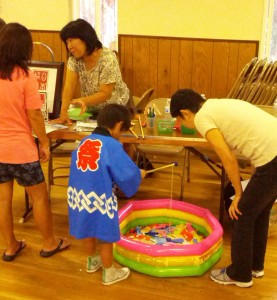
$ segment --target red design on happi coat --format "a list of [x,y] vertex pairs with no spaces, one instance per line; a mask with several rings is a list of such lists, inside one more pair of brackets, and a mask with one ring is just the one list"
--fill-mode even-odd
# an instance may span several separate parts
[[87,139],[79,148],[77,154],[77,168],[82,170],[83,171],[87,171],[88,169],[92,171],[94,171],[98,169],[98,161],[100,158],[102,143],[100,140],[95,140]]

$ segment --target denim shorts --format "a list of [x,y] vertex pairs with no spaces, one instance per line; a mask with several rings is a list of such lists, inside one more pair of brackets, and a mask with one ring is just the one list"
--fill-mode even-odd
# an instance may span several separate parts
[[4,183],[10,181],[14,179],[18,182],[19,185],[24,186],[33,186],[45,181],[44,175],[39,161],[34,162],[22,164],[20,164],[0,163],[0,183]]

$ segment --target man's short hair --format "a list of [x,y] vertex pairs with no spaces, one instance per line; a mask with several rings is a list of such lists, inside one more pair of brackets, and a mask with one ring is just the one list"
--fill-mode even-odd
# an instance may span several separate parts
[[189,89],[180,89],[172,95],[171,99],[170,112],[173,118],[174,117],[181,116],[182,118],[181,110],[187,109],[194,113],[197,113],[200,108],[205,100],[202,96],[193,90]]

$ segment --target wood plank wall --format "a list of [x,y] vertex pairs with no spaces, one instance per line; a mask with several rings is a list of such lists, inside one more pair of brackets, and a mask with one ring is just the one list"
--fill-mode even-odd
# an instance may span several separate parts
[[[140,96],[147,88],[154,87],[154,93],[152,98],[165,97],[170,97],[178,88],[191,88],[206,95],[206,97],[224,97],[227,95],[244,65],[254,57],[258,56],[258,49],[259,45],[258,41],[209,40],[205,39],[174,38],[168,37],[136,36],[132,35],[119,35],[119,56],[121,65],[122,75],[129,88],[135,96]],[[49,46],[54,52],[54,60],[58,62],[63,61],[66,66],[67,56],[67,52],[63,43],[60,38],[58,31],[48,31],[32,30],[31,33],[34,42],[42,42]],[[51,61],[51,56],[48,50],[42,46],[34,45],[33,60]]]
[[[51,48],[54,53],[54,61],[59,62],[66,62],[67,60],[67,52],[65,47],[63,43],[60,38],[59,32],[57,31],[44,31],[32,30],[31,33],[33,41],[34,42],[39,42],[43,43],[47,45]],[[34,45],[33,52],[33,60],[47,61],[51,61],[53,59],[52,58],[49,51],[44,47],[39,45]]]
[[[54,56],[54,61],[57,62],[64,62],[65,65],[64,70],[63,83],[64,85],[66,70],[66,64],[68,56],[66,48],[64,44],[60,38],[59,31],[47,31],[31,30],[31,34],[32,36],[33,42],[40,42],[47,45],[48,46],[52,49]],[[37,45],[35,44],[33,48],[33,53],[32,60],[52,62],[52,56],[48,49],[47,48],[41,45]]]
[[119,55],[123,77],[132,92],[134,96],[139,96],[150,87],[154,87],[154,93],[152,98],[169,97],[179,88],[191,88],[209,97],[226,97],[240,72],[247,62],[258,55],[258,49],[259,45],[258,41],[209,40],[205,39],[174,38],[168,37],[157,37],[126,35],[119,35]]

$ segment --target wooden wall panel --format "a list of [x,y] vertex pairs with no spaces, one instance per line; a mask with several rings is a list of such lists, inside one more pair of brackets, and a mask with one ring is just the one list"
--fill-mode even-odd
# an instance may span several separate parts
[[169,92],[171,96],[178,88],[179,76],[179,60],[175,59],[180,56],[180,41],[176,40],[172,40],[171,45],[171,53],[170,57],[171,67],[170,79],[169,86]]
[[170,81],[171,67],[170,63],[171,53],[171,41],[167,39],[159,39],[158,42],[158,70],[157,68],[158,75],[157,96],[158,97],[165,97],[162,95],[169,95],[170,91]]
[[[122,77],[126,77],[125,74],[125,67],[122,67],[126,65],[124,62],[124,57],[126,56],[122,54],[121,56],[118,55],[119,62],[120,64]],[[122,40],[118,41],[119,45],[119,47],[124,54],[126,53],[125,46],[125,41],[124,39],[120,39]]]
[[[259,44],[257,41],[242,41],[216,40],[146,36],[119,35],[119,57],[123,78],[133,94],[140,97],[147,88],[154,87],[154,92],[152,98],[163,97],[170,97],[178,88],[192,88],[204,94],[208,97],[226,97],[240,72],[247,62],[257,56]],[[67,62],[67,52],[65,46],[61,40],[57,31],[43,31],[33,30],[31,33],[34,41],[39,41],[45,43],[53,50],[55,61]],[[48,51],[40,46],[35,46],[33,53],[33,60],[51,61],[51,57]]]
[[[192,73],[192,83],[191,88],[198,92],[207,96],[210,95],[211,85],[212,64],[213,44],[212,42],[203,41],[199,40],[193,42],[193,57],[192,64],[193,62]],[[190,87],[185,87],[188,88]]]
[[126,38],[125,40],[124,38],[124,43],[120,43],[120,46],[122,46],[122,55],[120,55],[120,59],[122,74],[123,78],[124,78],[127,85],[131,91],[132,93],[133,91],[133,39],[131,38]]
[[[205,95],[209,98],[213,97],[217,98],[226,97],[240,72],[247,62],[258,55],[259,41],[208,40],[204,39],[174,38],[166,37],[153,37],[125,35],[119,35],[119,52],[120,56],[125,62],[130,61],[135,58],[137,61],[139,55],[144,55],[143,57],[148,63],[133,63],[131,71],[129,66],[129,73],[123,72],[123,77],[133,91],[134,96],[140,96],[143,92],[142,88],[147,89],[153,86],[154,90],[152,98],[163,97],[170,97],[178,88],[192,88]],[[134,43],[132,47],[128,49],[128,60],[125,52],[127,47],[123,42],[131,39]],[[147,47],[143,53],[141,45]],[[142,39],[142,45],[138,40]],[[126,67],[122,65],[123,71]],[[142,73],[145,77],[142,80]],[[149,55],[145,54],[149,50]]]
[[144,38],[138,39],[134,38],[133,41],[133,80],[132,84],[133,88],[133,94],[136,95],[140,95],[147,89],[149,82],[149,39]]
[[[149,64],[149,82],[147,88],[154,87],[156,87],[158,84],[158,39],[150,39],[149,42],[149,59],[150,57]],[[157,89],[154,89],[153,98],[157,98]],[[137,95],[141,95],[144,91],[141,91],[143,92]]]
[[258,55],[256,55],[257,51],[255,45],[252,43],[247,42],[243,42],[239,44],[239,50],[238,65],[238,69],[241,70],[242,70],[246,63],[250,61],[249,57],[253,58]]
[[[240,71],[239,68],[238,64],[239,50],[239,44],[235,42],[230,42],[229,45],[229,60],[228,65],[227,90],[227,94],[231,89],[238,76]],[[246,64],[248,61],[245,62],[245,63]]]
[[57,62],[67,60],[68,55],[66,49],[66,48],[62,42],[61,44],[61,40],[59,35],[57,34],[56,33],[53,37],[53,50],[55,58],[55,62],[56,60]]
[[[55,62],[64,62],[66,67],[68,54],[66,48],[64,44],[60,38],[59,32],[53,31],[39,31],[35,30],[37,31],[31,31],[33,42],[40,42],[45,44],[50,47],[53,52]],[[43,61],[47,61],[51,62],[53,60],[50,51],[45,47],[41,45],[37,45],[35,44],[33,48],[33,53],[32,60]],[[63,83],[65,79],[66,69],[66,68],[64,68],[64,69]]]
[[[218,95],[218,97],[225,97],[228,92],[227,86],[228,82],[228,78],[229,48],[229,44],[226,42],[214,42],[213,51],[212,65],[211,84],[211,94]],[[216,83],[220,82],[220,85]]]
[[[33,42],[40,42],[45,44],[51,48],[53,52],[54,56],[54,61],[57,62],[66,62],[68,57],[65,45],[64,44],[61,40],[59,34],[59,32],[31,31]],[[52,57],[49,51],[44,47],[40,45],[34,45],[33,54],[33,60],[47,61],[51,61]]]
[[[179,74],[178,89],[182,87],[191,87],[192,85],[192,75],[193,59],[192,54],[193,56],[193,42],[188,40],[181,40],[179,41],[180,45],[180,56],[175,58],[179,65]],[[171,94],[175,93],[171,90]]]

